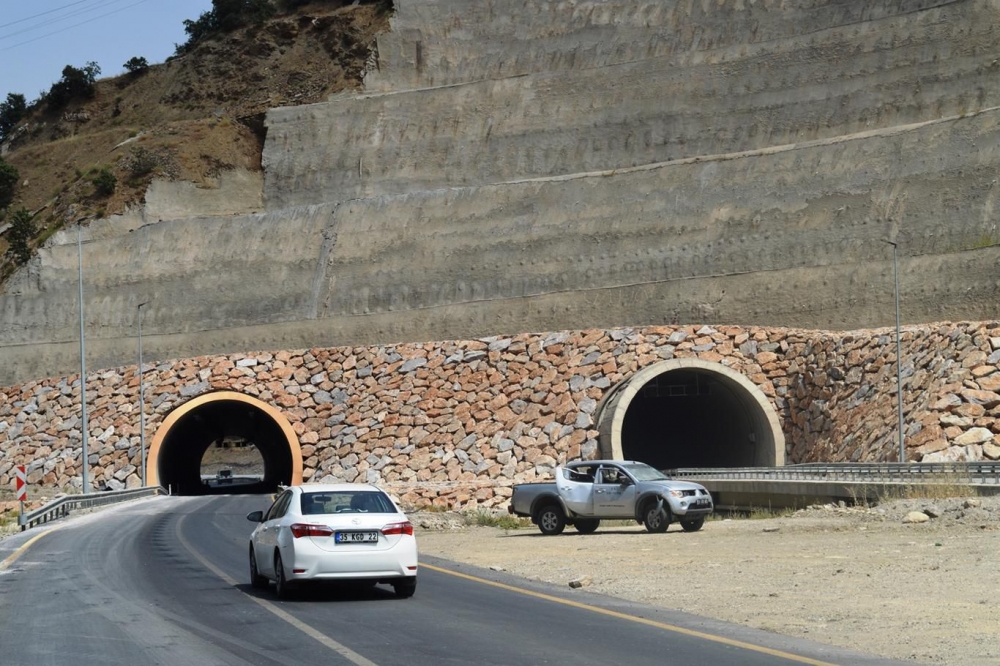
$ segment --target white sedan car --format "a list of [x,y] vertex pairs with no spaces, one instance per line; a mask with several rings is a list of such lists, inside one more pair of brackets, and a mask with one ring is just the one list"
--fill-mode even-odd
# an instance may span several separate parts
[[387,494],[377,487],[363,484],[306,484],[285,488],[267,511],[253,511],[246,518],[258,524],[251,535],[249,553],[251,584],[257,588],[266,588],[272,579],[276,582],[278,596],[283,598],[301,581],[352,581],[370,584],[391,583],[398,597],[410,597],[415,593],[418,559],[412,524]]

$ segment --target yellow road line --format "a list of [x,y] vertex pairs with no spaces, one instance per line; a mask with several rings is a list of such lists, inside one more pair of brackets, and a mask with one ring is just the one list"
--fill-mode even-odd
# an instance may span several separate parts
[[31,538],[4,560],[0,564],[0,572],[11,566],[16,560],[26,552],[29,547],[48,534],[56,530],[55,529],[51,529],[38,534]]
[[547,594],[470,575],[435,566],[422,562],[419,567],[517,593],[572,607],[685,635],[782,658],[787,660],[812,666],[837,666],[829,662],[825,662],[778,650],[664,623],[579,602],[565,599]]
[[[266,600],[250,595],[245,596],[276,616],[340,655],[357,666],[378,666],[375,663],[326,635]],[[185,515],[177,522],[176,534],[182,545],[204,566],[229,585],[236,587],[239,583],[200,554],[184,537],[181,530],[182,525],[187,516]]]

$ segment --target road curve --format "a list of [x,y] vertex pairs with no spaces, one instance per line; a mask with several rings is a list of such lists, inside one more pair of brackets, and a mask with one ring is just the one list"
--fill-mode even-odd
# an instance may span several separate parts
[[413,599],[397,600],[388,586],[364,591],[336,588],[305,591],[292,601],[278,601],[271,591],[255,591],[248,583],[246,555],[250,526],[245,513],[268,506],[266,495],[143,499],[70,520],[47,532],[27,533],[0,542],[0,643],[3,662],[22,666],[51,665],[95,666],[161,664],[288,666],[298,664],[385,666],[570,664],[584,666],[613,663],[706,665],[843,664],[889,664],[894,662],[585,592],[566,590],[425,557]]

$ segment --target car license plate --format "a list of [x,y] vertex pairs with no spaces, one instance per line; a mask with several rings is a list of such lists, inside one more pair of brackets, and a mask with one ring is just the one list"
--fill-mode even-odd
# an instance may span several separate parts
[[705,499],[700,499],[696,501],[696,506],[709,506],[710,504],[709,500]]
[[371,543],[378,542],[378,531],[354,531],[352,532],[337,532],[335,539],[336,543]]

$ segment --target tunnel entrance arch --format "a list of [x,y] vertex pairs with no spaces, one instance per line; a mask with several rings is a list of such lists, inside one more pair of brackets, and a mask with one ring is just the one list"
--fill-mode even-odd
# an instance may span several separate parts
[[617,385],[603,400],[596,415],[602,455],[608,458],[638,460],[660,469],[702,467],[780,466],[784,464],[785,441],[776,412],[764,393],[745,376],[721,364],[693,358],[667,360],[645,368]]
[[[272,492],[281,484],[302,484],[302,457],[299,441],[290,423],[278,409],[253,397],[232,391],[218,391],[199,396],[177,407],[169,413],[154,435],[147,462],[147,478],[150,485],[169,486],[176,494],[195,495],[216,492]],[[212,487],[203,482],[200,471],[202,458],[212,443],[234,436],[253,443],[263,459],[263,475],[259,482],[251,484],[234,483]]]

